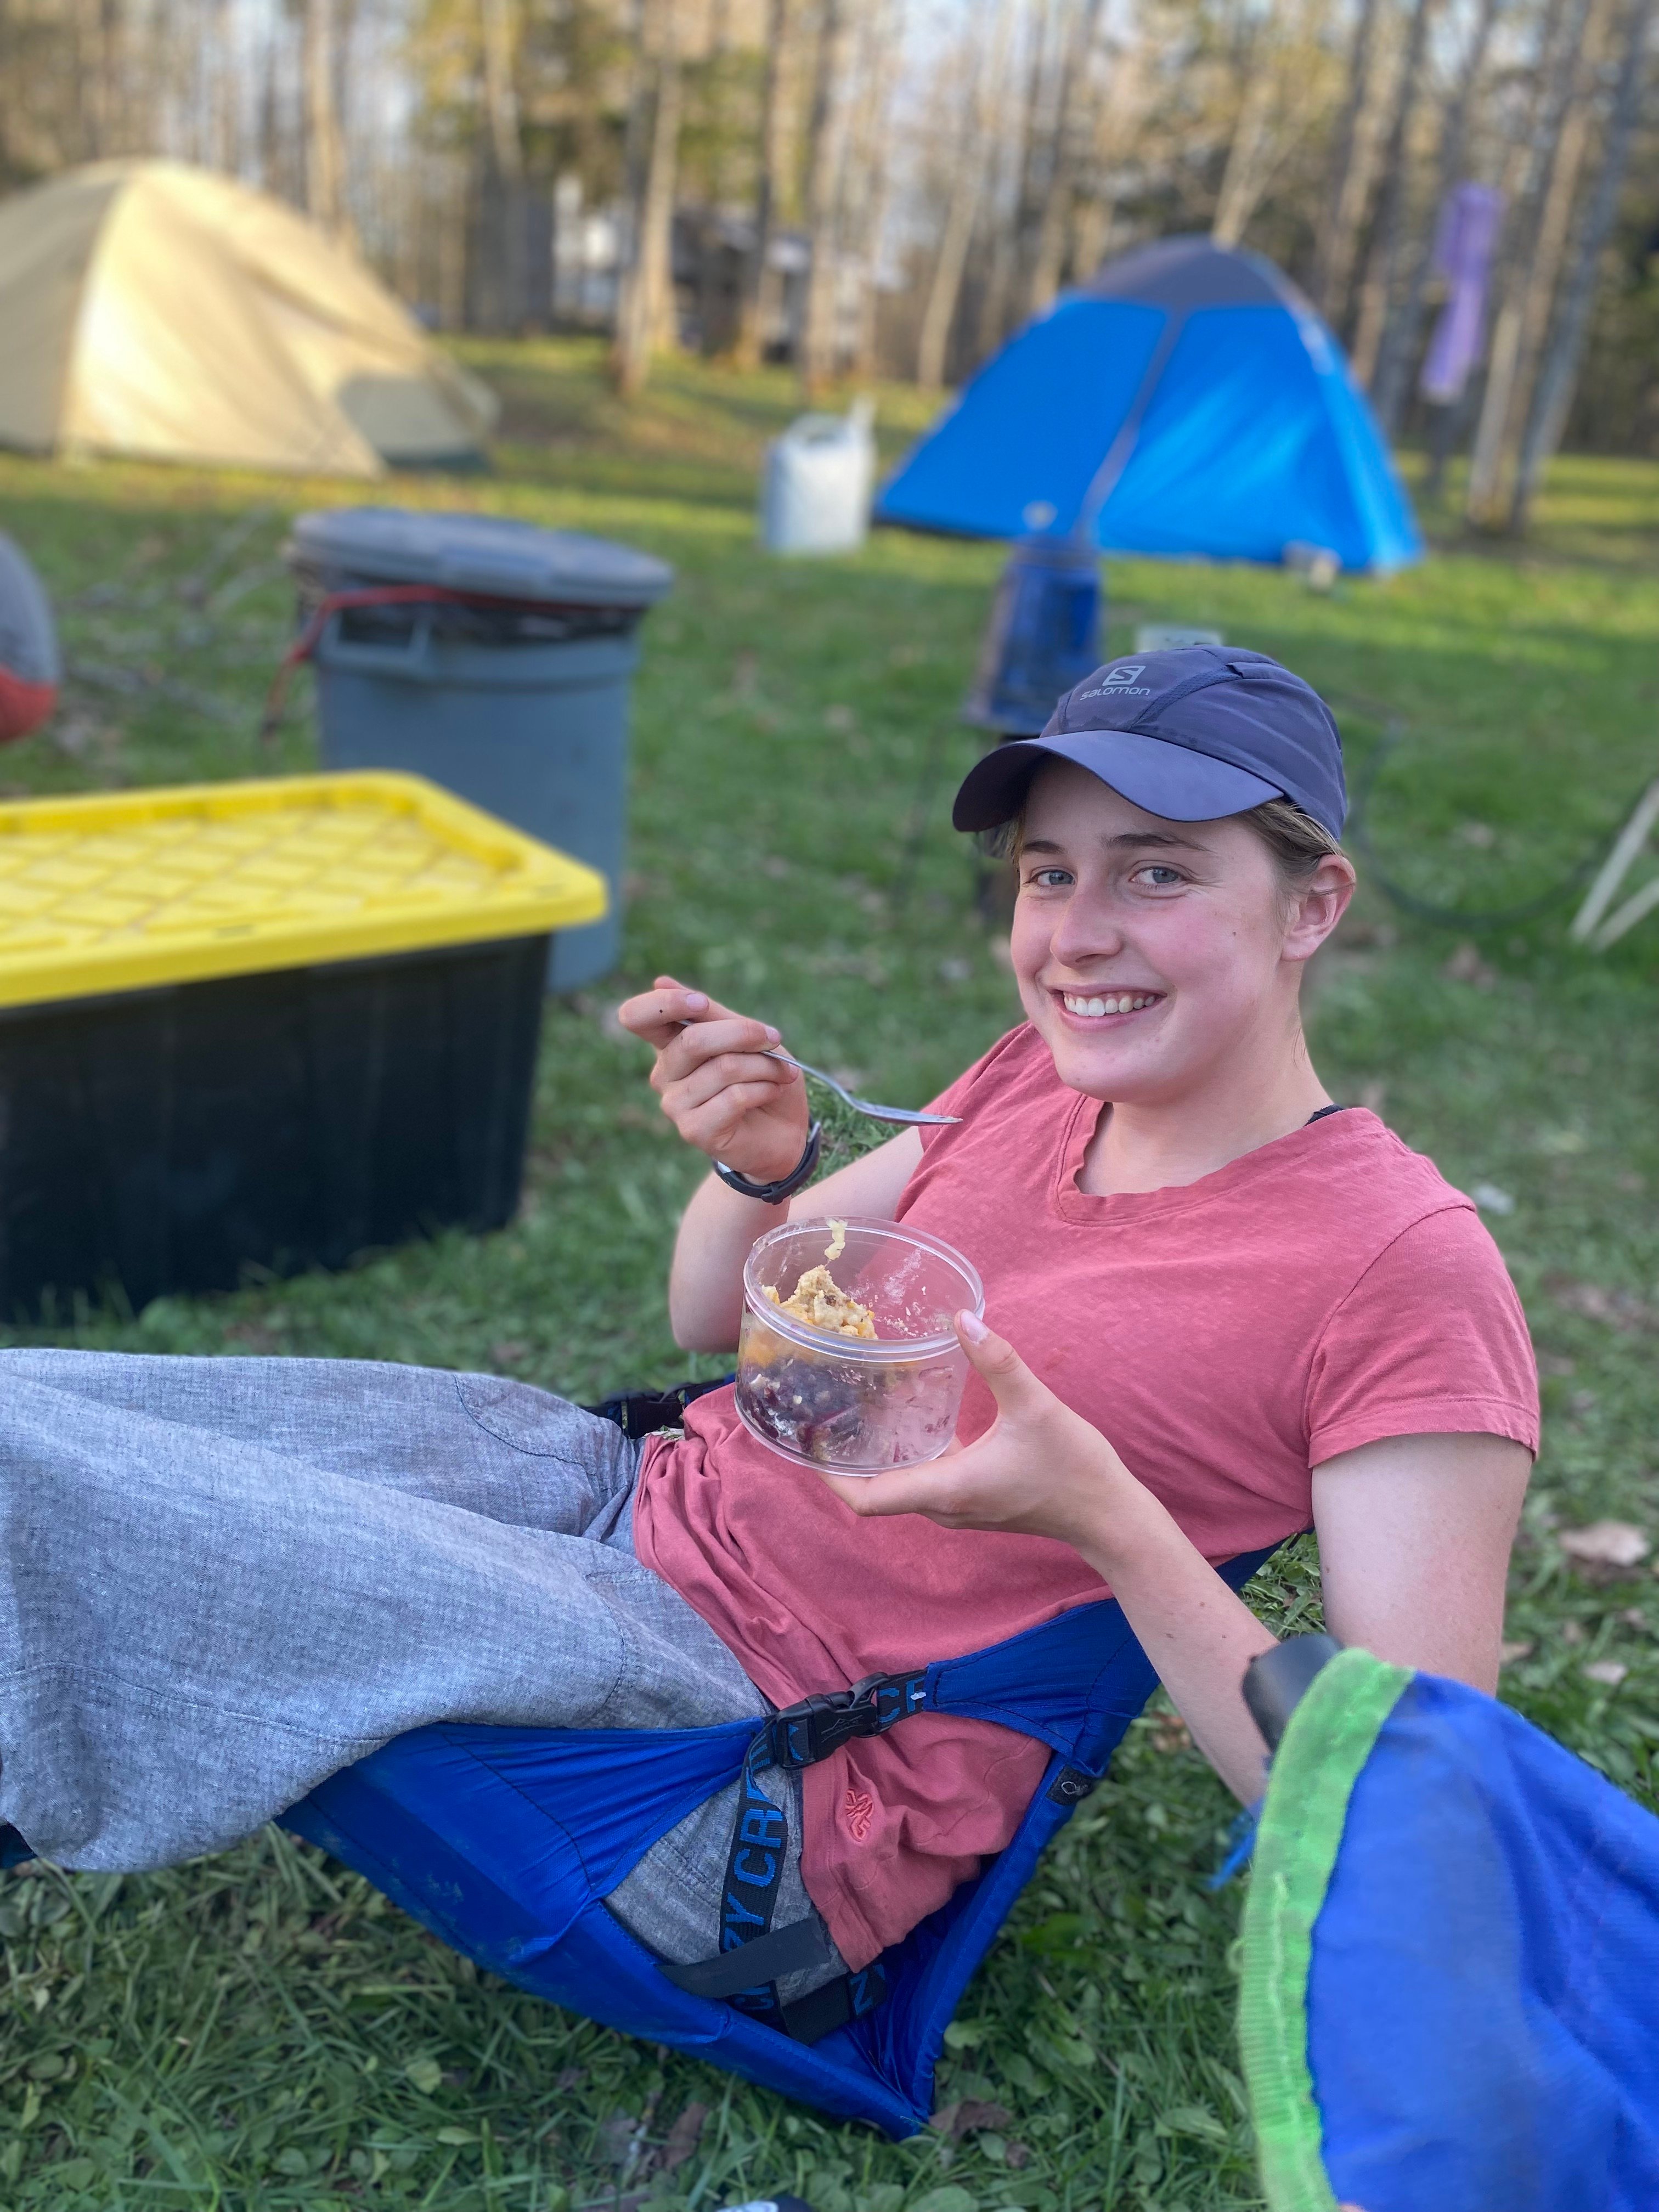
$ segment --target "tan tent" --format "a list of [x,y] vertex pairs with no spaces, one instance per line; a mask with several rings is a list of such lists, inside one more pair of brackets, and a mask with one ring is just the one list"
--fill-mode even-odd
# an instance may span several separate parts
[[169,460],[356,476],[473,459],[496,413],[493,395],[431,345],[412,319],[360,262],[287,205],[209,171],[167,161],[125,161],[85,167],[0,203],[0,442],[36,451],[84,450]]

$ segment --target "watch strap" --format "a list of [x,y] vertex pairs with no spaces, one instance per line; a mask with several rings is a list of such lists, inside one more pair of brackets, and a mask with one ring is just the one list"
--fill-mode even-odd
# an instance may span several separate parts
[[816,1118],[811,1125],[801,1159],[788,1175],[769,1183],[757,1183],[717,1158],[713,1163],[714,1172],[728,1186],[741,1194],[774,1206],[785,1200],[810,1182],[817,1168],[822,1148],[822,1125]]

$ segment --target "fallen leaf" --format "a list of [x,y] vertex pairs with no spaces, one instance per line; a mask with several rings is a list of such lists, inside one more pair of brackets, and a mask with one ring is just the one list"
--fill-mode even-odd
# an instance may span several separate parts
[[512,1366],[527,1357],[529,1347],[522,1342],[515,1340],[507,1340],[490,1346],[489,1357],[495,1366]]
[[694,2100],[687,2105],[672,2126],[662,2147],[657,2163],[659,2172],[672,2172],[688,2160],[696,2150],[708,2117],[708,2106]]
[[1586,1678],[1599,1684],[1616,1688],[1626,1677],[1630,1670],[1626,1664],[1616,1661],[1607,1660],[1586,1663],[1582,1671]]
[[1490,849],[1497,842],[1497,832],[1491,825],[1478,820],[1468,820],[1461,824],[1455,834],[1460,842],[1476,849]]
[[1546,1286],[1557,1303],[1568,1310],[1630,1334],[1659,1328],[1659,1312],[1631,1291],[1560,1276],[1547,1277]]
[[1576,1620],[1568,1620],[1561,1624],[1557,1632],[1559,1642],[1575,1647],[1586,1640],[1586,1632],[1583,1625]]
[[1006,2153],[1006,2163],[1010,2168],[1017,2171],[1024,2168],[1029,2164],[1031,2154],[1029,2147],[1018,2140],[1008,2142]]
[[1516,1663],[1532,1656],[1536,1647],[1533,1640],[1514,1642],[1505,1641],[1500,1644],[1500,1663],[1504,1666]]
[[1441,972],[1447,979],[1468,983],[1481,988],[1491,988],[1498,980],[1497,972],[1486,963],[1476,945],[1472,940],[1465,940],[1456,947],[1443,965]]
[[586,2080],[586,2070],[583,2068],[572,2066],[563,2069],[556,2078],[554,2087],[558,2093],[568,2094],[580,2086]]
[[1576,1561],[1595,1567],[1628,1569],[1636,1566],[1651,1549],[1649,1537],[1639,1527],[1619,1521],[1604,1520],[1580,1528],[1559,1530],[1555,1538],[1561,1549]]
[[1192,1748],[1192,1737],[1187,1723],[1175,1712],[1157,1715],[1152,1726],[1151,1739],[1153,1750],[1164,1754],[1176,1754]]
[[931,2128],[952,2140],[959,2140],[975,2130],[988,2130],[1000,2131],[1011,2124],[1013,2115],[1000,2104],[964,2099],[939,2110],[929,2123]]
[[1468,1194],[1480,1211],[1504,1216],[1515,1212],[1516,1201],[1513,1195],[1498,1186],[1486,1181],[1478,1181],[1471,1186]]
[[635,2116],[624,2111],[617,2111],[596,2130],[596,2142],[600,2156],[609,2164],[619,2167],[629,2161],[638,2124]]

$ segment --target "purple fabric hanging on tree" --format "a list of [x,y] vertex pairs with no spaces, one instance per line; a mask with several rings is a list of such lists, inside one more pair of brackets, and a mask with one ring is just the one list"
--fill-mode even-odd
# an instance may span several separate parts
[[1494,249],[1505,205],[1504,195],[1492,187],[1468,181],[1453,188],[1441,208],[1431,258],[1433,271],[1448,281],[1449,291],[1429,343],[1419,380],[1421,396],[1435,405],[1449,405],[1459,398],[1483,349],[1486,287]]

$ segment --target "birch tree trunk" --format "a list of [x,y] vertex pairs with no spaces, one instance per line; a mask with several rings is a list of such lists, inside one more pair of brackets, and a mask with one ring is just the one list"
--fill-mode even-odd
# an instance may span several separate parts
[[1334,154],[1318,239],[1312,285],[1312,297],[1325,319],[1335,325],[1346,312],[1359,235],[1370,192],[1377,137],[1374,116],[1382,55],[1382,0],[1361,0],[1352,52],[1348,93],[1336,134]]
[[119,79],[120,24],[113,0],[80,0],[73,26],[76,92],[82,156],[95,160],[109,157],[118,150],[120,89]]
[[1012,0],[1006,0],[999,10],[993,47],[977,49],[965,100],[951,191],[918,336],[914,380],[923,390],[938,390],[944,383],[950,336],[955,319],[966,262],[984,187],[989,152],[990,88],[999,82],[1006,58],[1012,18]]
[[510,0],[480,0],[480,28],[488,155],[484,219],[495,229],[488,249],[489,327],[516,333],[522,329],[526,317],[526,185],[520,115],[516,81],[517,31]]
[[302,23],[302,69],[305,130],[305,185],[307,212],[337,237],[349,233],[344,201],[345,160],[336,97],[338,62],[338,21],[336,0],[305,0]]
[[672,0],[657,0],[641,16],[640,66],[636,95],[649,118],[641,179],[635,196],[633,250],[622,287],[612,363],[613,383],[622,397],[633,397],[644,388],[653,353],[671,332],[673,306],[672,258],[672,224],[683,94]]
[[1653,17],[1653,0],[1632,0],[1605,148],[1571,272],[1567,280],[1540,374],[1522,446],[1510,513],[1510,531],[1524,532],[1545,465],[1558,449],[1571,403],[1601,259],[1615,221],[1647,84],[1647,41]]
[[1479,12],[1454,99],[1443,124],[1434,199],[1412,259],[1401,306],[1385,325],[1374,381],[1373,404],[1385,437],[1393,441],[1405,410],[1422,325],[1434,234],[1441,210],[1460,178],[1474,102],[1498,12],[1498,0],[1480,0]]
[[879,275],[893,173],[893,99],[902,49],[903,0],[877,0],[868,22],[868,57],[861,78],[860,124],[853,167],[864,185],[860,216],[862,272],[852,369],[858,380],[870,380],[878,374]]
[[850,39],[855,24],[854,0],[824,0],[818,66],[809,135],[805,208],[810,256],[800,349],[800,374],[806,395],[817,396],[834,378],[838,368],[841,265],[838,214],[850,115],[845,92]]
[[1215,245],[1231,248],[1237,246],[1259,200],[1276,89],[1271,57],[1266,53],[1266,27],[1258,37],[1256,55],[1249,73],[1231,142],[1210,233]]
[[1042,60],[1041,26],[1031,20],[1030,0],[1018,0],[1018,15],[1024,20],[1028,46],[1025,76],[1018,80],[1011,68],[1007,82],[991,88],[999,110],[998,204],[992,228],[992,258],[979,312],[976,351],[982,356],[995,349],[1007,334],[1018,254],[1029,160],[1029,139],[1035,120]]
[[762,357],[765,319],[774,303],[775,289],[769,260],[780,199],[785,157],[786,108],[783,95],[784,61],[791,40],[791,0],[769,0],[766,29],[766,50],[754,216],[754,242],[744,270],[743,298],[733,358],[738,367],[755,368]]
[[1466,519],[1478,529],[1503,530],[1508,525],[1511,488],[1533,384],[1562,261],[1588,125],[1588,108],[1581,87],[1582,64],[1601,27],[1601,9],[1589,0],[1571,0],[1543,109],[1524,208],[1518,213],[1510,283],[1497,320],[1466,498]]
[[212,31],[214,78],[211,120],[214,166],[226,173],[235,173],[240,167],[242,83],[236,35],[236,19],[232,0],[216,0]]
[[1368,386],[1374,380],[1383,326],[1392,306],[1409,181],[1409,137],[1419,97],[1427,38],[1437,0],[1414,0],[1401,64],[1384,167],[1376,239],[1367,270],[1351,354],[1351,363],[1357,380]]
[[1059,61],[1062,74],[1055,100],[1054,149],[1036,228],[1035,252],[1027,285],[1025,306],[1028,315],[1042,313],[1050,305],[1060,288],[1080,161],[1079,123],[1088,96],[1087,80],[1102,12],[1102,0],[1080,0]]

